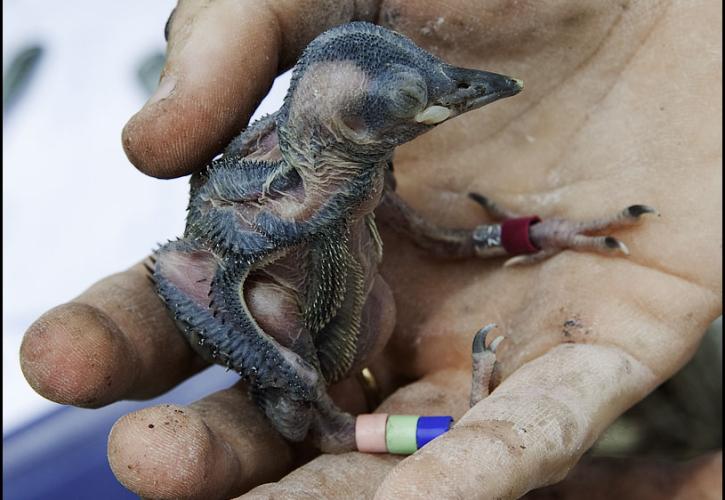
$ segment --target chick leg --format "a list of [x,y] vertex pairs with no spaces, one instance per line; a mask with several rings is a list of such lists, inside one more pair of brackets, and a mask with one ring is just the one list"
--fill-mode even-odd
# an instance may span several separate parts
[[486,339],[491,330],[497,326],[494,324],[489,324],[478,331],[475,336],[473,341],[472,356],[472,383],[470,397],[470,406],[472,407],[480,401],[489,395],[494,371],[496,366],[496,350],[499,344],[504,340],[504,336],[498,336],[486,347]]
[[[528,236],[531,243],[535,248],[534,252],[516,256],[506,262],[506,265],[528,264],[540,261],[565,249],[571,249],[581,251],[628,255],[629,251],[625,244],[611,235],[597,236],[590,234],[638,224],[646,214],[658,214],[654,208],[642,204],[630,206],[611,215],[586,221],[577,221],[555,218],[532,221],[528,229]],[[469,197],[481,205],[494,217],[505,221],[515,219],[520,216],[501,207],[484,196],[477,193],[470,193]]]
[[511,257],[505,265],[528,264],[540,261],[566,249],[598,253],[629,255],[625,244],[612,236],[590,234],[640,223],[643,215],[657,213],[655,209],[645,205],[632,205],[612,215],[587,221],[576,221],[554,218],[541,220],[537,217],[521,217],[477,193],[470,193],[469,197],[488,211],[490,215],[501,222],[480,225],[473,229],[449,228],[433,224],[418,213],[393,191],[390,182],[376,213],[376,218],[398,232],[410,237],[418,246],[427,250],[434,255],[446,258],[487,258],[507,255]]
[[411,207],[391,189],[386,189],[382,200],[375,213],[376,219],[382,222],[397,232],[411,238],[416,245],[439,257],[452,259],[461,258],[502,256],[507,254],[500,244],[500,224],[493,224],[479,227],[475,229],[451,228],[440,226],[430,222]]

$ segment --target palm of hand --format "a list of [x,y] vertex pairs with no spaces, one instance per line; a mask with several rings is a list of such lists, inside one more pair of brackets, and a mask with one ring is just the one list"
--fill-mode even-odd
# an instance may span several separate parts
[[[590,4],[537,29],[542,43],[517,44],[534,20],[512,17],[498,30],[489,28],[486,39],[466,45],[465,30],[455,25],[460,12],[446,12],[446,23],[455,27],[437,34],[463,65],[499,68],[524,78],[528,89],[518,99],[463,118],[398,151],[396,159],[400,193],[422,211],[450,225],[461,212],[470,214],[472,225],[480,215],[464,196],[469,189],[491,195],[511,209],[543,216],[594,217],[638,199],[662,209],[663,218],[617,234],[633,251],[627,260],[568,251],[528,269],[503,269],[498,262],[470,262],[443,265],[429,260],[400,240],[386,257],[383,273],[393,285],[399,319],[391,347],[400,359],[411,359],[407,367],[416,376],[453,365],[465,370],[471,332],[486,322],[497,322],[510,342],[498,351],[503,375],[512,375],[493,395],[469,412],[454,432],[396,470],[383,491],[402,493],[402,484],[419,484],[419,491],[443,493],[445,487],[433,476],[427,481],[419,471],[439,469],[444,452],[450,484],[511,485],[499,477],[472,477],[465,464],[473,460],[468,450],[478,445],[481,460],[503,451],[512,466],[542,464],[506,451],[519,446],[531,453],[548,453],[549,473],[584,451],[610,421],[684,364],[719,305],[715,295],[721,284],[706,277],[705,261],[693,262],[687,257],[706,226],[715,230],[717,214],[699,214],[709,221],[685,229],[686,200],[697,198],[701,178],[713,178],[715,165],[703,159],[686,172],[679,160],[690,154],[690,139],[716,145],[717,127],[688,128],[687,115],[706,116],[708,111],[687,106],[670,90],[707,72],[700,61],[678,61],[676,74],[658,58],[656,46],[676,37],[667,21],[672,14],[640,5],[620,9]],[[717,238],[713,233],[707,263],[714,263]],[[718,187],[704,188],[714,200]],[[505,489],[490,488],[485,497]],[[494,52],[497,58],[476,57]],[[639,19],[634,29],[629,16]],[[465,386],[458,393],[465,401]],[[415,180],[405,181],[409,171]]]
[[[378,19],[455,65],[490,69],[524,78],[528,89],[519,97],[457,119],[397,150],[395,164],[401,196],[441,225],[474,227],[485,215],[465,197],[468,191],[481,191],[512,210],[585,219],[606,214],[638,201],[660,208],[662,218],[616,234],[632,251],[628,260],[567,251],[533,267],[504,269],[499,261],[442,262],[431,258],[388,231],[384,231],[386,250],[382,273],[393,289],[398,313],[396,331],[383,358],[373,367],[379,378],[394,385],[399,375],[423,379],[397,391],[382,406],[388,412],[463,415],[467,408],[471,336],[483,323],[496,322],[508,340],[499,351],[503,382],[496,392],[465,415],[457,427],[407,461],[355,454],[315,459],[281,482],[260,487],[258,494],[312,487],[328,496],[364,491],[372,494],[387,475],[378,495],[387,498],[405,495],[444,496],[453,483],[467,495],[514,496],[562,477],[612,419],[679,368],[693,352],[706,325],[719,313],[721,281],[707,266],[717,261],[717,212],[706,208],[720,193],[708,180],[716,178],[719,158],[717,117],[706,102],[691,97],[716,82],[700,44],[714,44],[714,29],[702,33],[703,40],[682,39],[682,27],[708,17],[707,6],[691,8],[582,2],[517,11],[512,6],[384,2]],[[77,301],[82,304],[51,311],[40,327],[31,328],[23,350],[25,372],[33,386],[50,398],[74,404],[101,405],[122,397],[141,397],[161,392],[199,368],[138,269],[100,283]],[[297,453],[275,436],[236,388],[195,403],[176,435],[140,445],[132,437],[147,416],[169,410],[158,408],[127,417],[115,426],[109,446],[110,461],[123,483],[146,496],[219,495],[240,492],[259,482],[273,480],[291,468]],[[70,323],[103,333],[93,347],[99,352],[113,353],[126,349],[115,333],[148,349],[134,351],[140,370],[137,380],[102,390],[93,381],[106,373],[83,374],[73,386],[56,387],[39,367],[65,364],[32,348],[41,339],[62,345]],[[125,131],[128,155],[140,164],[133,131],[142,129],[143,116]],[[176,456],[183,440],[194,443],[195,459],[179,467]],[[175,104],[168,98],[146,114],[165,131],[161,108]],[[293,31],[308,39],[323,28],[310,21]],[[359,409],[359,388],[340,398],[349,407]],[[148,467],[130,471],[123,465],[143,455]],[[117,306],[128,302],[140,304],[131,316]],[[174,17],[182,18],[196,7],[185,4]],[[196,19],[197,26],[219,20],[210,15]],[[300,14],[290,7],[282,25]],[[185,23],[174,21],[178,39]],[[178,99],[184,98],[183,80],[179,80]],[[252,103],[241,88],[248,109]]]

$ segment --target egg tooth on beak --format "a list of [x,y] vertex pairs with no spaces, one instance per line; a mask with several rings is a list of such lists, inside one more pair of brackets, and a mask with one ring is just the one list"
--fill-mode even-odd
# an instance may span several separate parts
[[435,125],[453,117],[491,103],[500,99],[518,94],[523,88],[523,81],[515,78],[491,72],[447,66],[442,69],[448,78],[450,84],[441,96],[432,96],[431,104],[415,116],[415,122],[431,125]]

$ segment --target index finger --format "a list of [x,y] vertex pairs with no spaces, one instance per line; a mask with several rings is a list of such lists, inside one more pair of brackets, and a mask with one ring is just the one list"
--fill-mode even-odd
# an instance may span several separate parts
[[129,120],[123,131],[123,147],[129,159],[139,170],[154,177],[171,178],[186,175],[200,168],[225,146],[243,127],[279,72],[292,64],[301,50],[314,36],[332,26],[353,20],[373,20],[377,2],[370,0],[331,0],[279,1],[221,0],[211,3],[192,0],[180,1],[170,20],[167,60],[158,89],[142,109]]

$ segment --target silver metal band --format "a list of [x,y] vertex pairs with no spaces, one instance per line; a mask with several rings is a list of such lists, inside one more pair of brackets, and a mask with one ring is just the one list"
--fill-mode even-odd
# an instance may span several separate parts
[[504,255],[507,254],[502,245],[501,236],[501,224],[490,224],[486,225],[481,225],[475,228],[472,235],[476,255],[480,257],[488,257]]

